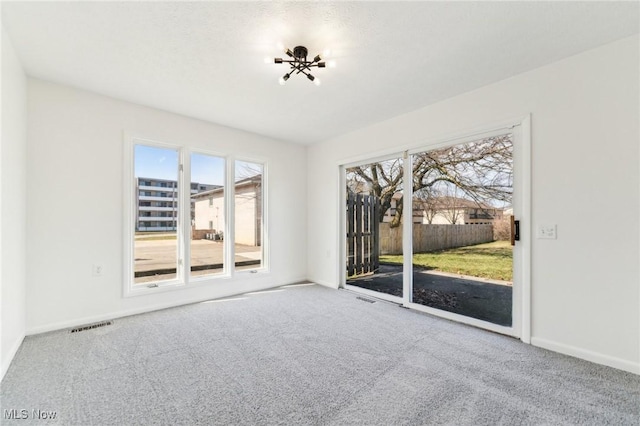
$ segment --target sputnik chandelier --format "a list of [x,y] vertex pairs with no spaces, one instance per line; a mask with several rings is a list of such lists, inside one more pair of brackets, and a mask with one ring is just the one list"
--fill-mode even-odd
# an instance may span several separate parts
[[291,70],[279,79],[279,82],[282,86],[290,78],[292,74],[302,74],[306,75],[308,79],[318,86],[320,85],[320,79],[313,76],[310,72],[312,67],[322,68],[326,68],[326,63],[322,61],[321,55],[316,55],[311,61],[307,60],[308,51],[306,47],[302,46],[296,46],[292,51],[287,48],[285,52],[291,59],[274,58],[274,63],[277,64],[288,63],[291,68]]

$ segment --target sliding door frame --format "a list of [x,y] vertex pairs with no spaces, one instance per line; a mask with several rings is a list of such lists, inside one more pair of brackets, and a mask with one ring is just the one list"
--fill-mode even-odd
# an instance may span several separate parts
[[[363,294],[398,303],[405,307],[499,333],[516,337],[526,343],[530,343],[531,337],[531,158],[531,116],[521,117],[478,128],[462,133],[454,134],[431,140],[425,140],[376,155],[339,162],[339,182],[340,188],[339,217],[340,229],[338,249],[340,263],[338,277],[340,287],[355,291]],[[488,137],[502,135],[506,133],[513,133],[514,181],[514,198],[513,202],[514,214],[520,222],[520,239],[514,248],[513,264],[514,272],[512,306],[512,327],[507,327],[449,312],[423,306],[412,301],[413,255],[412,226],[405,226],[412,223],[412,165],[410,159],[413,154],[473,141]],[[346,269],[344,263],[346,256],[346,221],[343,202],[346,198],[346,168],[401,157],[403,161],[403,294],[402,298],[364,289],[346,284]]]
[[[346,269],[344,262],[346,258],[346,250],[345,237],[347,232],[346,225],[346,220],[344,208],[344,201],[347,197],[346,190],[346,171],[348,168],[370,164],[399,158],[403,160],[403,169],[407,161],[403,158],[402,152],[398,153],[395,149],[393,153],[380,155],[375,157],[366,157],[366,159],[357,159],[350,162],[339,165],[340,175],[340,196],[340,211],[339,215],[340,229],[340,234],[342,237],[339,242],[340,246],[338,252],[340,256],[341,267],[339,273],[339,279],[340,287],[361,293],[365,295],[395,303],[403,304],[403,297],[382,293],[347,284]],[[405,293],[403,284],[403,296]],[[405,273],[403,264],[403,275]],[[404,240],[403,242],[403,251],[404,249]],[[403,231],[403,239],[404,237],[404,229]]]

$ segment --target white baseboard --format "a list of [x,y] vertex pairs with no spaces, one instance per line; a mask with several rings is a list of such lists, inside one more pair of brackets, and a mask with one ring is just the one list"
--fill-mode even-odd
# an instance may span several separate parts
[[[233,291],[212,297],[201,297],[154,305],[147,306],[140,308],[110,312],[106,314],[91,316],[27,328],[26,334],[27,336],[65,329],[125,317],[170,308],[216,299],[222,299],[246,293],[281,287],[289,284],[280,284],[274,285],[258,286],[254,289],[239,292]],[[305,279],[291,280],[290,284],[310,281]]]
[[531,343],[532,345],[560,353],[592,362],[603,365],[640,375],[640,363],[636,363],[626,360],[614,357],[572,346],[536,337],[531,337]]
[[8,354],[7,358],[2,358],[2,362],[0,374],[0,382],[1,382],[9,368],[24,339],[25,335],[23,335],[15,341]]
[[337,284],[322,280],[313,279],[309,279],[309,281],[323,286],[335,289],[339,288]]

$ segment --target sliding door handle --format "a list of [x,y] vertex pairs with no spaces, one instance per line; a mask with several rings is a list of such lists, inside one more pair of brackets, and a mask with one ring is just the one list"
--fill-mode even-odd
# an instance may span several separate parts
[[514,219],[514,216],[511,216],[511,246],[515,245],[515,241],[520,241],[520,221]]

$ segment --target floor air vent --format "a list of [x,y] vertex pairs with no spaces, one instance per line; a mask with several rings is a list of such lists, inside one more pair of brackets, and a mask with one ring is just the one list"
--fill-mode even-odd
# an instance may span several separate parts
[[88,325],[75,328],[70,331],[71,333],[75,333],[79,332],[93,329],[106,326],[112,325],[114,323],[111,321],[106,321],[89,325]]
[[376,301],[371,299],[366,298],[358,296],[357,298],[356,296],[356,299],[369,303],[376,303]]

